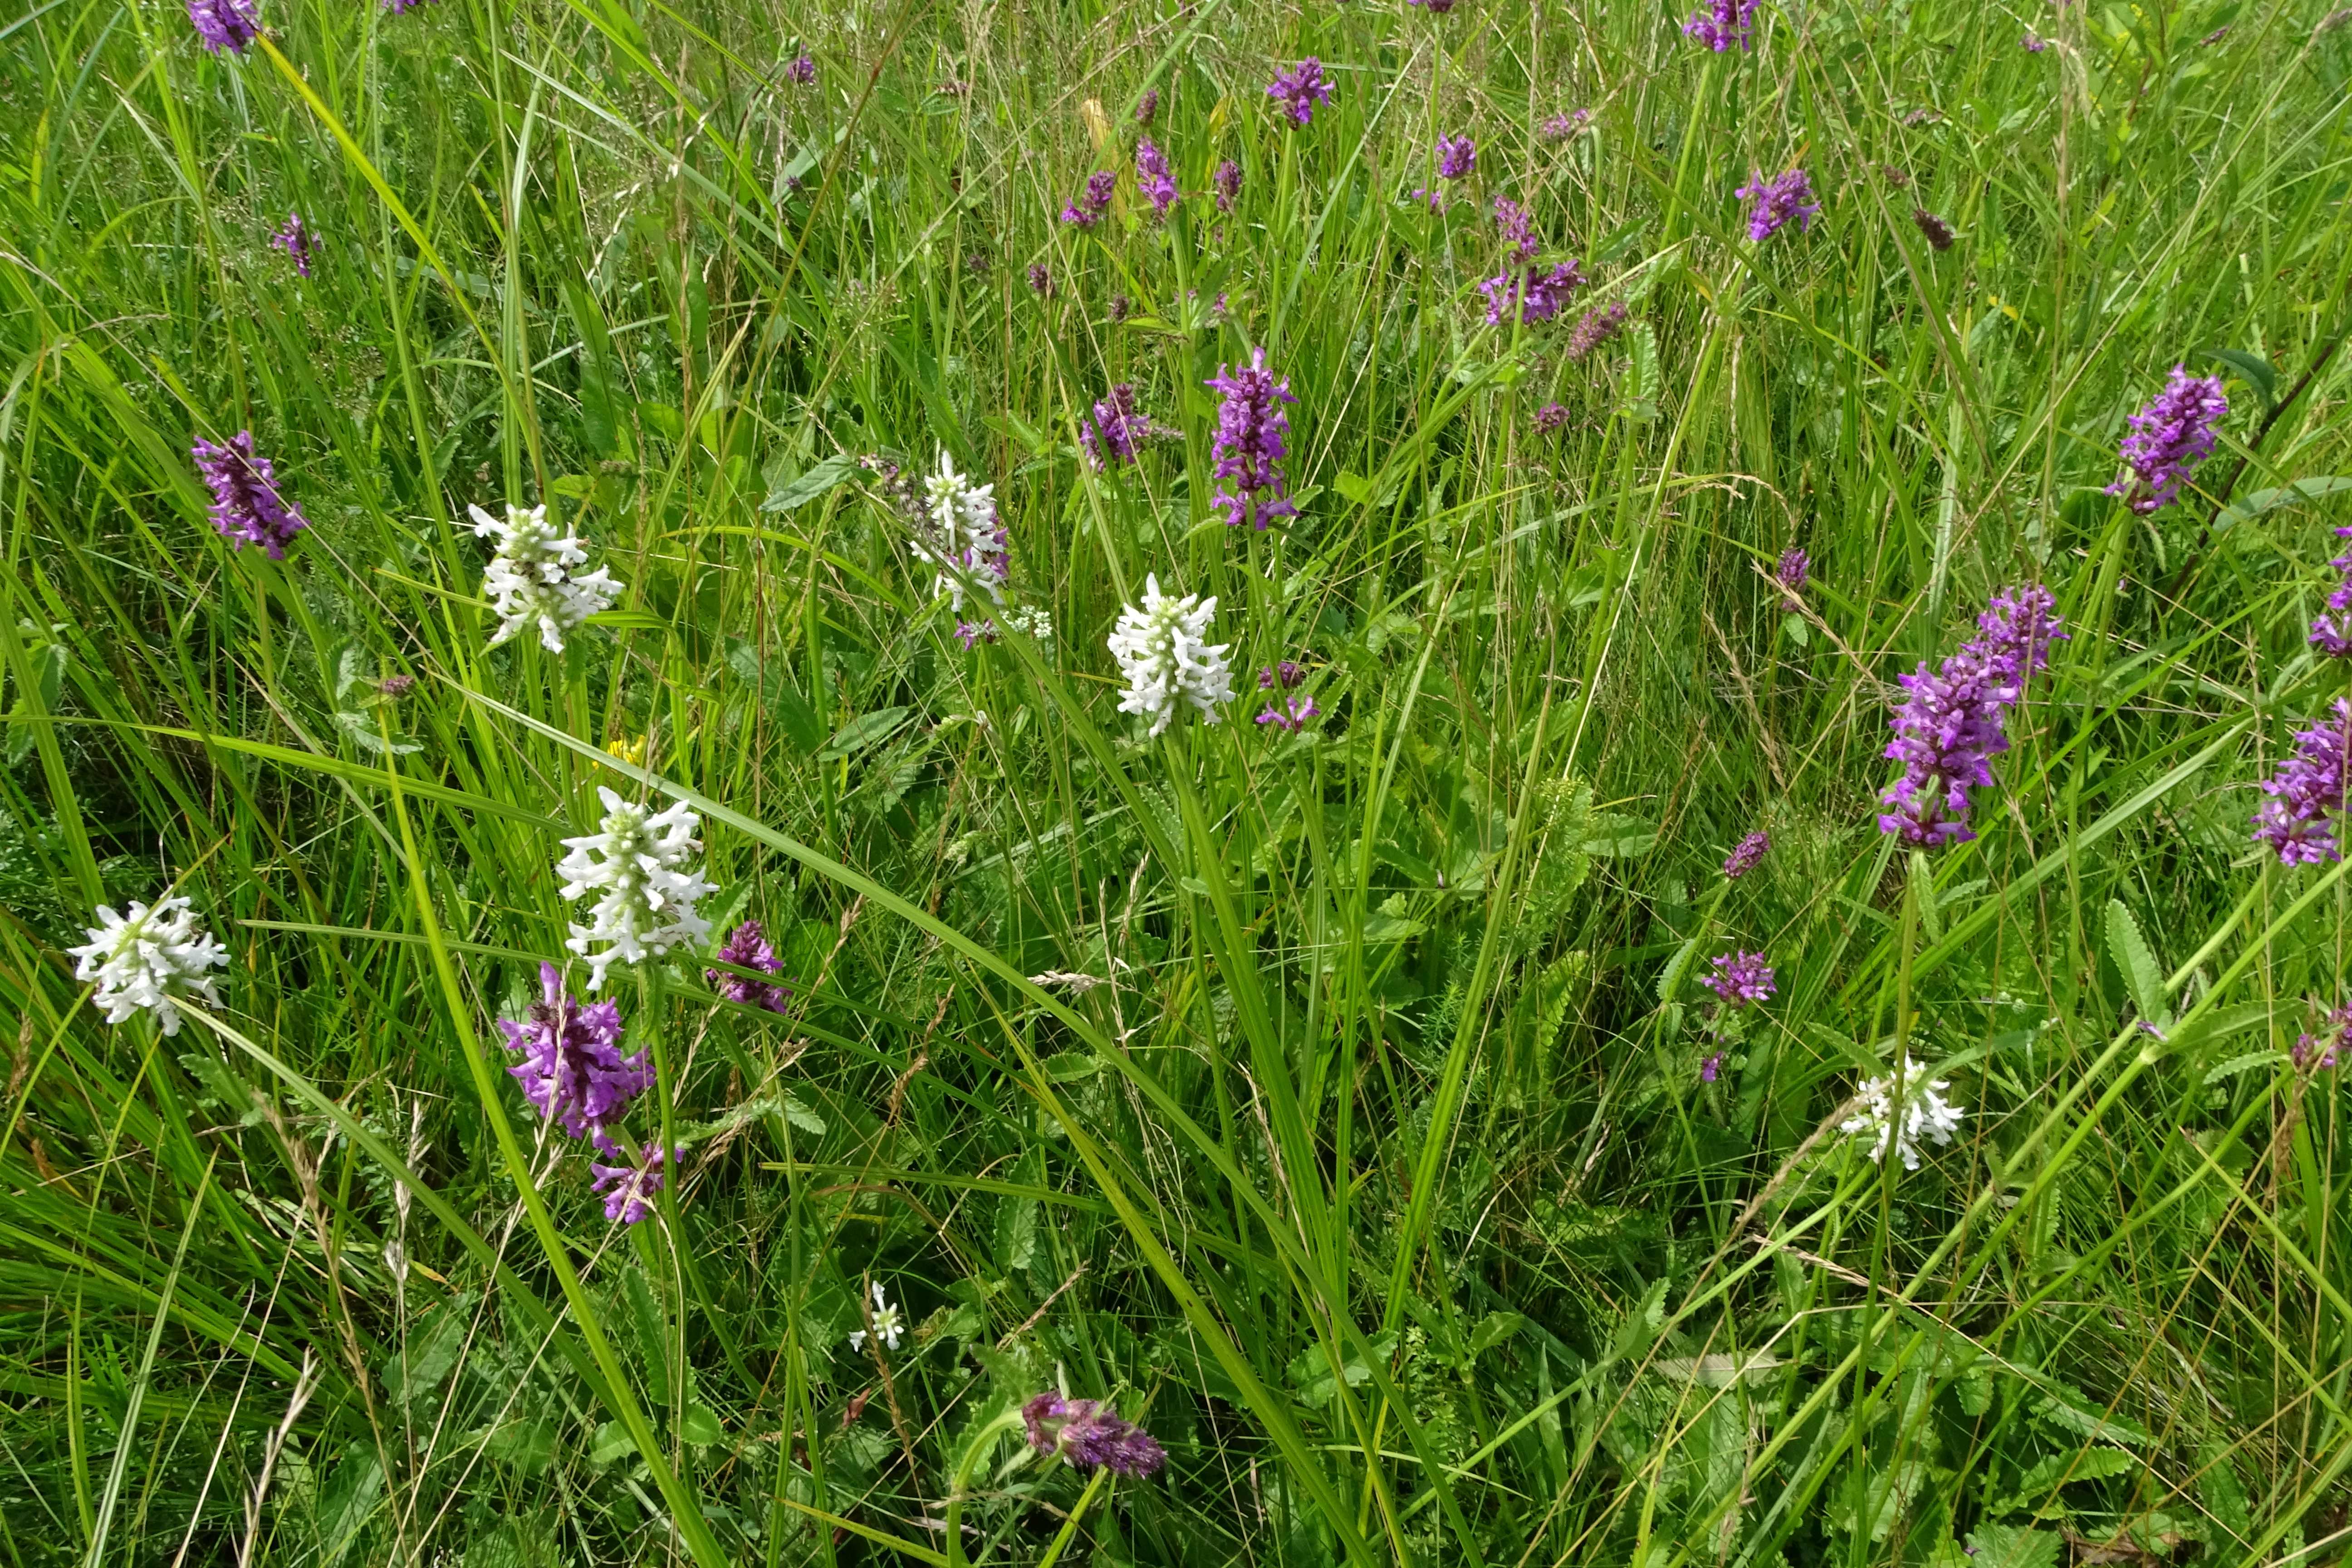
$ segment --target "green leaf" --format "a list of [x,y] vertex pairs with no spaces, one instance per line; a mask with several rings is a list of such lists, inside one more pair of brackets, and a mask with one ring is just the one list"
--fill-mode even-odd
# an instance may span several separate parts
[[782,1101],[782,1113],[790,1124],[814,1136],[822,1136],[828,1131],[824,1118],[788,1093]]
[[857,468],[856,458],[845,453],[824,458],[795,478],[772,489],[759,510],[762,512],[784,513],[793,511],[821,498],[849,479]]
[[[1027,1270],[1036,1259],[1042,1205],[1034,1200],[1008,1194],[1000,1200],[996,1219],[996,1253],[999,1265],[1008,1276]],[[1013,1183],[1033,1188],[1043,1187],[1045,1179],[1043,1148],[1033,1143],[1025,1152],[1008,1178]]]
[[1660,973],[1655,987],[1656,998],[1662,1005],[1672,1000],[1688,969],[1700,940],[1696,935],[1685,941]]
[[1470,1349],[1474,1356],[1505,1342],[1517,1332],[1525,1325],[1526,1320],[1520,1313],[1497,1310],[1483,1320],[1472,1332]]
[[2118,1414],[2099,1414],[2084,1395],[2060,1383],[2049,1385],[2035,1405],[2036,1412],[2053,1425],[2091,1440],[2147,1446],[2154,1439],[2137,1423]]
[[1985,1525],[1969,1533],[1969,1543],[1975,1551],[1969,1560],[1974,1568],[2055,1568],[2063,1538],[2056,1532],[2004,1525]]
[[2286,1063],[2290,1059],[2285,1054],[2267,1048],[2233,1057],[2215,1065],[2204,1073],[2202,1082],[2208,1087],[2257,1068],[2275,1067]]
[[2287,485],[2254,490],[2231,502],[2216,521],[2216,531],[2252,519],[2276,509],[2352,489],[2352,476],[2317,476],[2294,480]]
[[1600,813],[1593,817],[1591,827],[1582,846],[1585,854],[1599,857],[1632,858],[1647,853],[1657,842],[1658,831],[1654,825],[1637,817],[1615,813]]
[[2134,916],[2119,900],[2109,900],[2105,915],[2105,932],[2110,953],[2125,979],[2142,1019],[2159,1025],[2168,1021],[2162,972]]
[[706,1447],[719,1443],[724,1439],[724,1428],[716,1415],[698,1402],[689,1402],[685,1409],[682,1430],[685,1440],[694,1446]]
[[912,708],[901,706],[874,710],[854,718],[842,726],[817,754],[816,760],[822,763],[847,759],[885,741],[904,723],[912,711]]
[[2210,349],[2201,352],[2201,357],[2233,369],[2257,391],[2266,406],[2276,403],[2277,371],[2267,361],[2257,355],[2242,351],[2228,349]]

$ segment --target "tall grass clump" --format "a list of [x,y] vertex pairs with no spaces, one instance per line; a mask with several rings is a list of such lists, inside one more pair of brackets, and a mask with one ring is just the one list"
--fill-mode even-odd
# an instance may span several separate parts
[[2352,13],[2254,0],[2094,5],[1172,0],[677,7],[659,0],[34,0],[0,24],[0,1555],[8,1563],[1225,1565],[2324,1564],[2352,1553],[2352,1300],[2345,821],[2352,725]]

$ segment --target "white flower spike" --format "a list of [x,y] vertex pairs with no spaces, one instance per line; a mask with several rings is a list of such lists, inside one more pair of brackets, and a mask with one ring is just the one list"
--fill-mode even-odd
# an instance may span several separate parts
[[1870,1157],[1884,1162],[1890,1138],[1906,1170],[1918,1169],[1923,1138],[1941,1146],[1951,1143],[1965,1110],[1942,1098],[1951,1088],[1949,1079],[1928,1079],[1927,1072],[1906,1055],[1902,1074],[1904,1102],[1898,1118],[1891,1102],[1895,1082],[1894,1075],[1867,1079],[1856,1089],[1861,1110],[1841,1124],[1841,1131],[1852,1134],[1876,1132]]
[[[876,1280],[871,1287],[874,1308],[871,1321],[874,1333],[889,1350],[897,1351],[905,1332],[899,1310],[887,1302],[882,1284]],[[852,1331],[847,1337],[850,1349],[862,1352],[867,1342],[867,1331],[862,1328]]]
[[1216,598],[1174,597],[1162,594],[1155,574],[1148,577],[1142,607],[1125,606],[1108,644],[1129,684],[1118,709],[1149,720],[1149,736],[1157,737],[1170,725],[1179,700],[1189,701],[1211,724],[1219,721],[1216,705],[1233,699],[1227,645],[1208,645],[1205,640],[1217,604]]
[[178,897],[161,900],[152,907],[133,900],[127,918],[107,906],[98,908],[100,925],[85,929],[90,942],[67,950],[77,960],[76,979],[98,984],[92,1001],[110,1024],[120,1025],[142,1009],[153,1010],[164,1036],[175,1035],[183,1019],[176,1002],[199,997],[213,1007],[220,1005],[210,969],[226,966],[229,959],[211,935],[198,928],[189,899]]
[[702,847],[693,834],[699,818],[680,802],[655,814],[600,785],[599,794],[606,812],[596,833],[562,840],[571,852],[555,866],[566,901],[598,892],[588,926],[572,922],[566,948],[585,959],[592,970],[588,991],[601,990],[609,964],[640,963],[649,953],[659,956],[677,945],[699,945],[709,936],[709,921],[697,912],[696,903],[714,887],[687,862]]
[[996,604],[1003,604],[1002,585],[1009,576],[1008,534],[998,521],[992,485],[975,485],[954,468],[950,453],[940,451],[938,471],[925,480],[928,527],[918,527],[911,545],[917,555],[939,567],[933,593],[950,596],[955,611],[963,609],[965,579],[975,580]]
[[477,535],[495,540],[495,553],[485,571],[483,586],[502,623],[490,640],[490,647],[506,641],[527,626],[537,625],[542,645],[552,653],[564,651],[564,634],[611,605],[623,586],[602,566],[593,573],[574,574],[588,560],[583,542],[548,522],[544,505],[527,510],[509,506],[503,523],[478,506],[468,507]]

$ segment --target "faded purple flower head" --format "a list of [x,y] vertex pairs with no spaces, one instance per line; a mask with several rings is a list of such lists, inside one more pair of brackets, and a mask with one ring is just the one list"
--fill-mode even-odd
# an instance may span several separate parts
[[1807,174],[1800,169],[1792,169],[1768,182],[1759,172],[1753,173],[1750,184],[1739,188],[1734,195],[1752,199],[1747,229],[1751,242],[1762,243],[1793,219],[1801,232],[1808,231],[1814,216],[1822,210],[1818,203],[1811,200],[1813,195]]
[[199,438],[191,449],[212,496],[211,517],[218,531],[236,547],[257,544],[272,559],[283,559],[286,546],[309,524],[299,510],[287,504],[278,491],[271,459],[256,457],[250,431],[241,431],[218,447]]
[[1213,444],[1214,475],[1222,483],[1211,504],[1223,510],[1228,526],[1238,526],[1245,521],[1263,531],[1277,519],[1296,516],[1296,509],[1286,498],[1285,478],[1276,464],[1286,456],[1287,418],[1279,405],[1296,402],[1286,379],[1280,381],[1266,368],[1264,348],[1254,349],[1251,363],[1237,368],[1221,364],[1220,374],[1203,384],[1223,395]]
[[1107,397],[1095,403],[1090,416],[1080,418],[1080,439],[1093,466],[1099,470],[1114,465],[1132,464],[1143,441],[1158,433],[1159,427],[1136,407],[1136,391],[1131,383],[1113,384]]
[[1324,74],[1319,58],[1308,56],[1289,72],[1278,74],[1266,90],[1297,126],[1309,125],[1316,106],[1330,100],[1335,87]]
[[1565,140],[1580,132],[1592,119],[1592,111],[1587,108],[1580,108],[1566,113],[1555,114],[1543,121],[1538,127],[1539,132],[1546,140],[1559,141]]
[[315,252],[315,236],[304,223],[299,213],[289,212],[286,224],[270,239],[271,246],[285,251],[289,258],[298,275],[306,279],[311,276],[311,264]]
[[1156,216],[1164,218],[1177,199],[1180,193],[1164,153],[1150,138],[1139,139],[1136,153],[1138,186],[1152,202]]
[[803,50],[784,66],[782,73],[785,79],[797,85],[814,85],[817,75],[815,64],[808,53]]
[[1139,100],[1134,112],[1134,120],[1139,126],[1150,127],[1154,121],[1160,101],[1160,92],[1155,88],[1147,89]]
[[1257,678],[1257,684],[1260,690],[1290,689],[1300,684],[1305,679],[1305,671],[1301,665],[1294,661],[1285,660],[1273,667],[1261,667]]
[[1993,784],[1989,758],[2009,748],[2004,725],[2007,710],[2021,700],[2032,674],[2046,666],[2051,643],[2067,636],[2059,626],[2051,593],[2038,585],[1996,595],[1979,622],[1980,634],[1951,656],[1932,675],[1923,661],[1915,673],[1898,678],[1907,694],[1891,716],[1895,737],[1883,754],[1904,764],[1905,772],[1880,797],[1892,809],[1878,817],[1880,829],[1917,846],[1934,847],[1975,837],[1968,825],[1969,788]]
[[1212,174],[1212,182],[1215,205],[1220,212],[1230,214],[1240,192],[1243,174],[1238,162],[1229,158],[1222,161]]
[[1035,1395],[1022,1407],[1030,1445],[1041,1455],[1057,1455],[1079,1468],[1103,1468],[1129,1478],[1147,1479],[1165,1466],[1165,1450],[1139,1426],[1118,1416],[1102,1402],[1086,1399],[1069,1400],[1051,1390]]
[[1561,404],[1553,401],[1539,407],[1533,416],[1533,422],[1538,433],[1547,435],[1555,434],[1566,426],[1570,416],[1569,410]]
[[1737,951],[1710,960],[1714,973],[1702,977],[1700,984],[1719,996],[1726,1006],[1735,1009],[1767,1000],[1777,993],[1773,971],[1765,965],[1762,953]]
[[[2315,619],[2307,640],[2332,659],[2352,657],[2352,552],[2331,559],[2329,565],[2339,574],[2339,582],[2328,595],[2326,610]],[[2352,527],[2341,527],[2334,531],[2337,538],[2352,538]]]
[[1083,193],[1074,203],[1066,206],[1060,216],[1061,222],[1091,228],[1107,211],[1115,191],[1116,174],[1107,171],[1097,171],[1089,175]]
[[2339,697],[2332,705],[2332,717],[2294,734],[2294,751],[2260,788],[2269,797],[2254,815],[2253,838],[2273,847],[2284,865],[2336,862],[2341,854],[2330,816],[2346,808],[2347,763],[2352,763],[2352,702]]
[[1532,234],[1529,216],[1520,205],[1498,195],[1494,202],[1494,217],[1508,262],[1525,263],[1532,260],[1541,247]]
[[2215,447],[2217,423],[2230,412],[2221,376],[2191,377],[2177,363],[2164,390],[2128,419],[2129,431],[2120,445],[2120,458],[2130,472],[2107,488],[2106,493],[2124,498],[2132,511],[2145,515],[2155,512],[2176,499],[2180,484]]
[[965,651],[969,652],[982,642],[994,643],[999,639],[999,632],[992,617],[970,622],[959,620],[952,633],[961,642]]
[[1030,264],[1026,272],[1028,285],[1034,292],[1042,298],[1050,298],[1054,290],[1050,272],[1043,261]]
[[[665,1151],[650,1144],[641,1151],[642,1166],[626,1163],[613,1165],[592,1162],[592,1191],[604,1198],[606,1219],[634,1226],[654,1213],[654,1197],[666,1186]],[[604,1140],[606,1152],[615,1152],[615,1148]]]
[[1286,699],[1279,708],[1271,700],[1255,721],[1259,725],[1271,725],[1281,730],[1296,731],[1307,721],[1319,715],[1321,711],[1310,695],[1301,698]]
[[1437,144],[1438,156],[1437,172],[1440,179],[1459,180],[1472,174],[1475,168],[1476,151],[1474,139],[1466,133],[1456,137],[1441,137]]
[[1423,8],[1434,16],[1442,16],[1450,12],[1458,0],[1407,0],[1407,4]]
[[1133,302],[1129,296],[1120,292],[1113,295],[1108,303],[1107,313],[1109,321],[1114,323],[1124,321],[1132,311]]
[[188,0],[188,14],[193,26],[205,47],[215,53],[228,52],[242,55],[262,32],[252,0]]
[[2352,1005],[2347,1005],[2323,1015],[2319,1022],[2320,1034],[2316,1037],[2309,1033],[2301,1034],[2291,1052],[2292,1058],[2298,1070],[2311,1074],[2337,1068],[2342,1051],[2352,1045]]
[[1612,300],[1606,305],[1586,311],[1571,330],[1564,349],[1565,356],[1571,361],[1580,361],[1622,331],[1628,315],[1627,305],[1622,300]]
[[1706,7],[1693,13],[1682,30],[1718,54],[1737,47],[1744,51],[1751,47],[1752,16],[1758,0],[1710,0]]
[[1507,270],[1480,283],[1479,288],[1489,302],[1486,321],[1492,325],[1514,317],[1523,324],[1550,320],[1559,312],[1569,296],[1585,281],[1574,258],[1549,268],[1528,268],[1523,271]]
[[[765,938],[761,921],[746,920],[737,926],[713,955],[719,963],[770,974],[782,973],[782,964]],[[706,969],[705,979],[726,1000],[775,1013],[784,1013],[793,989],[717,969]]]
[[1770,848],[1769,834],[1759,829],[1743,837],[1727,857],[1723,865],[1723,873],[1727,879],[1738,879],[1754,868]]
[[1923,207],[1916,207],[1913,216],[1915,224],[1932,248],[1939,252],[1950,249],[1957,237],[1952,228],[1945,220]]
[[1720,1067],[1726,1053],[1720,1048],[1709,1054],[1703,1061],[1700,1069],[1700,1079],[1703,1083],[1712,1083],[1717,1080]]
[[2048,50],[2052,46],[2053,40],[2042,37],[2029,30],[2021,38],[2021,47],[2026,52],[2037,54]]
[[508,1049],[522,1053],[522,1059],[508,1069],[542,1117],[557,1122],[572,1137],[602,1136],[604,1128],[619,1121],[635,1097],[650,1085],[652,1077],[646,1052],[625,1057],[621,1053],[622,1024],[616,1004],[609,999],[583,1006],[570,996],[556,965],[541,963],[542,1000],[530,1006],[524,1019],[499,1021]]
[[1811,564],[1808,552],[1801,546],[1791,545],[1785,550],[1779,559],[1772,575],[1775,583],[1787,593],[1793,594],[1803,587],[1809,580]]

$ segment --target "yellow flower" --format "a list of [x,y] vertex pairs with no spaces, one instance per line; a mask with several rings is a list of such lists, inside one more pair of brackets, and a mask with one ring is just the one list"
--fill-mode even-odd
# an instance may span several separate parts
[[632,739],[625,736],[609,742],[605,748],[608,754],[624,763],[636,766],[644,765],[646,753],[646,738],[642,736]]

